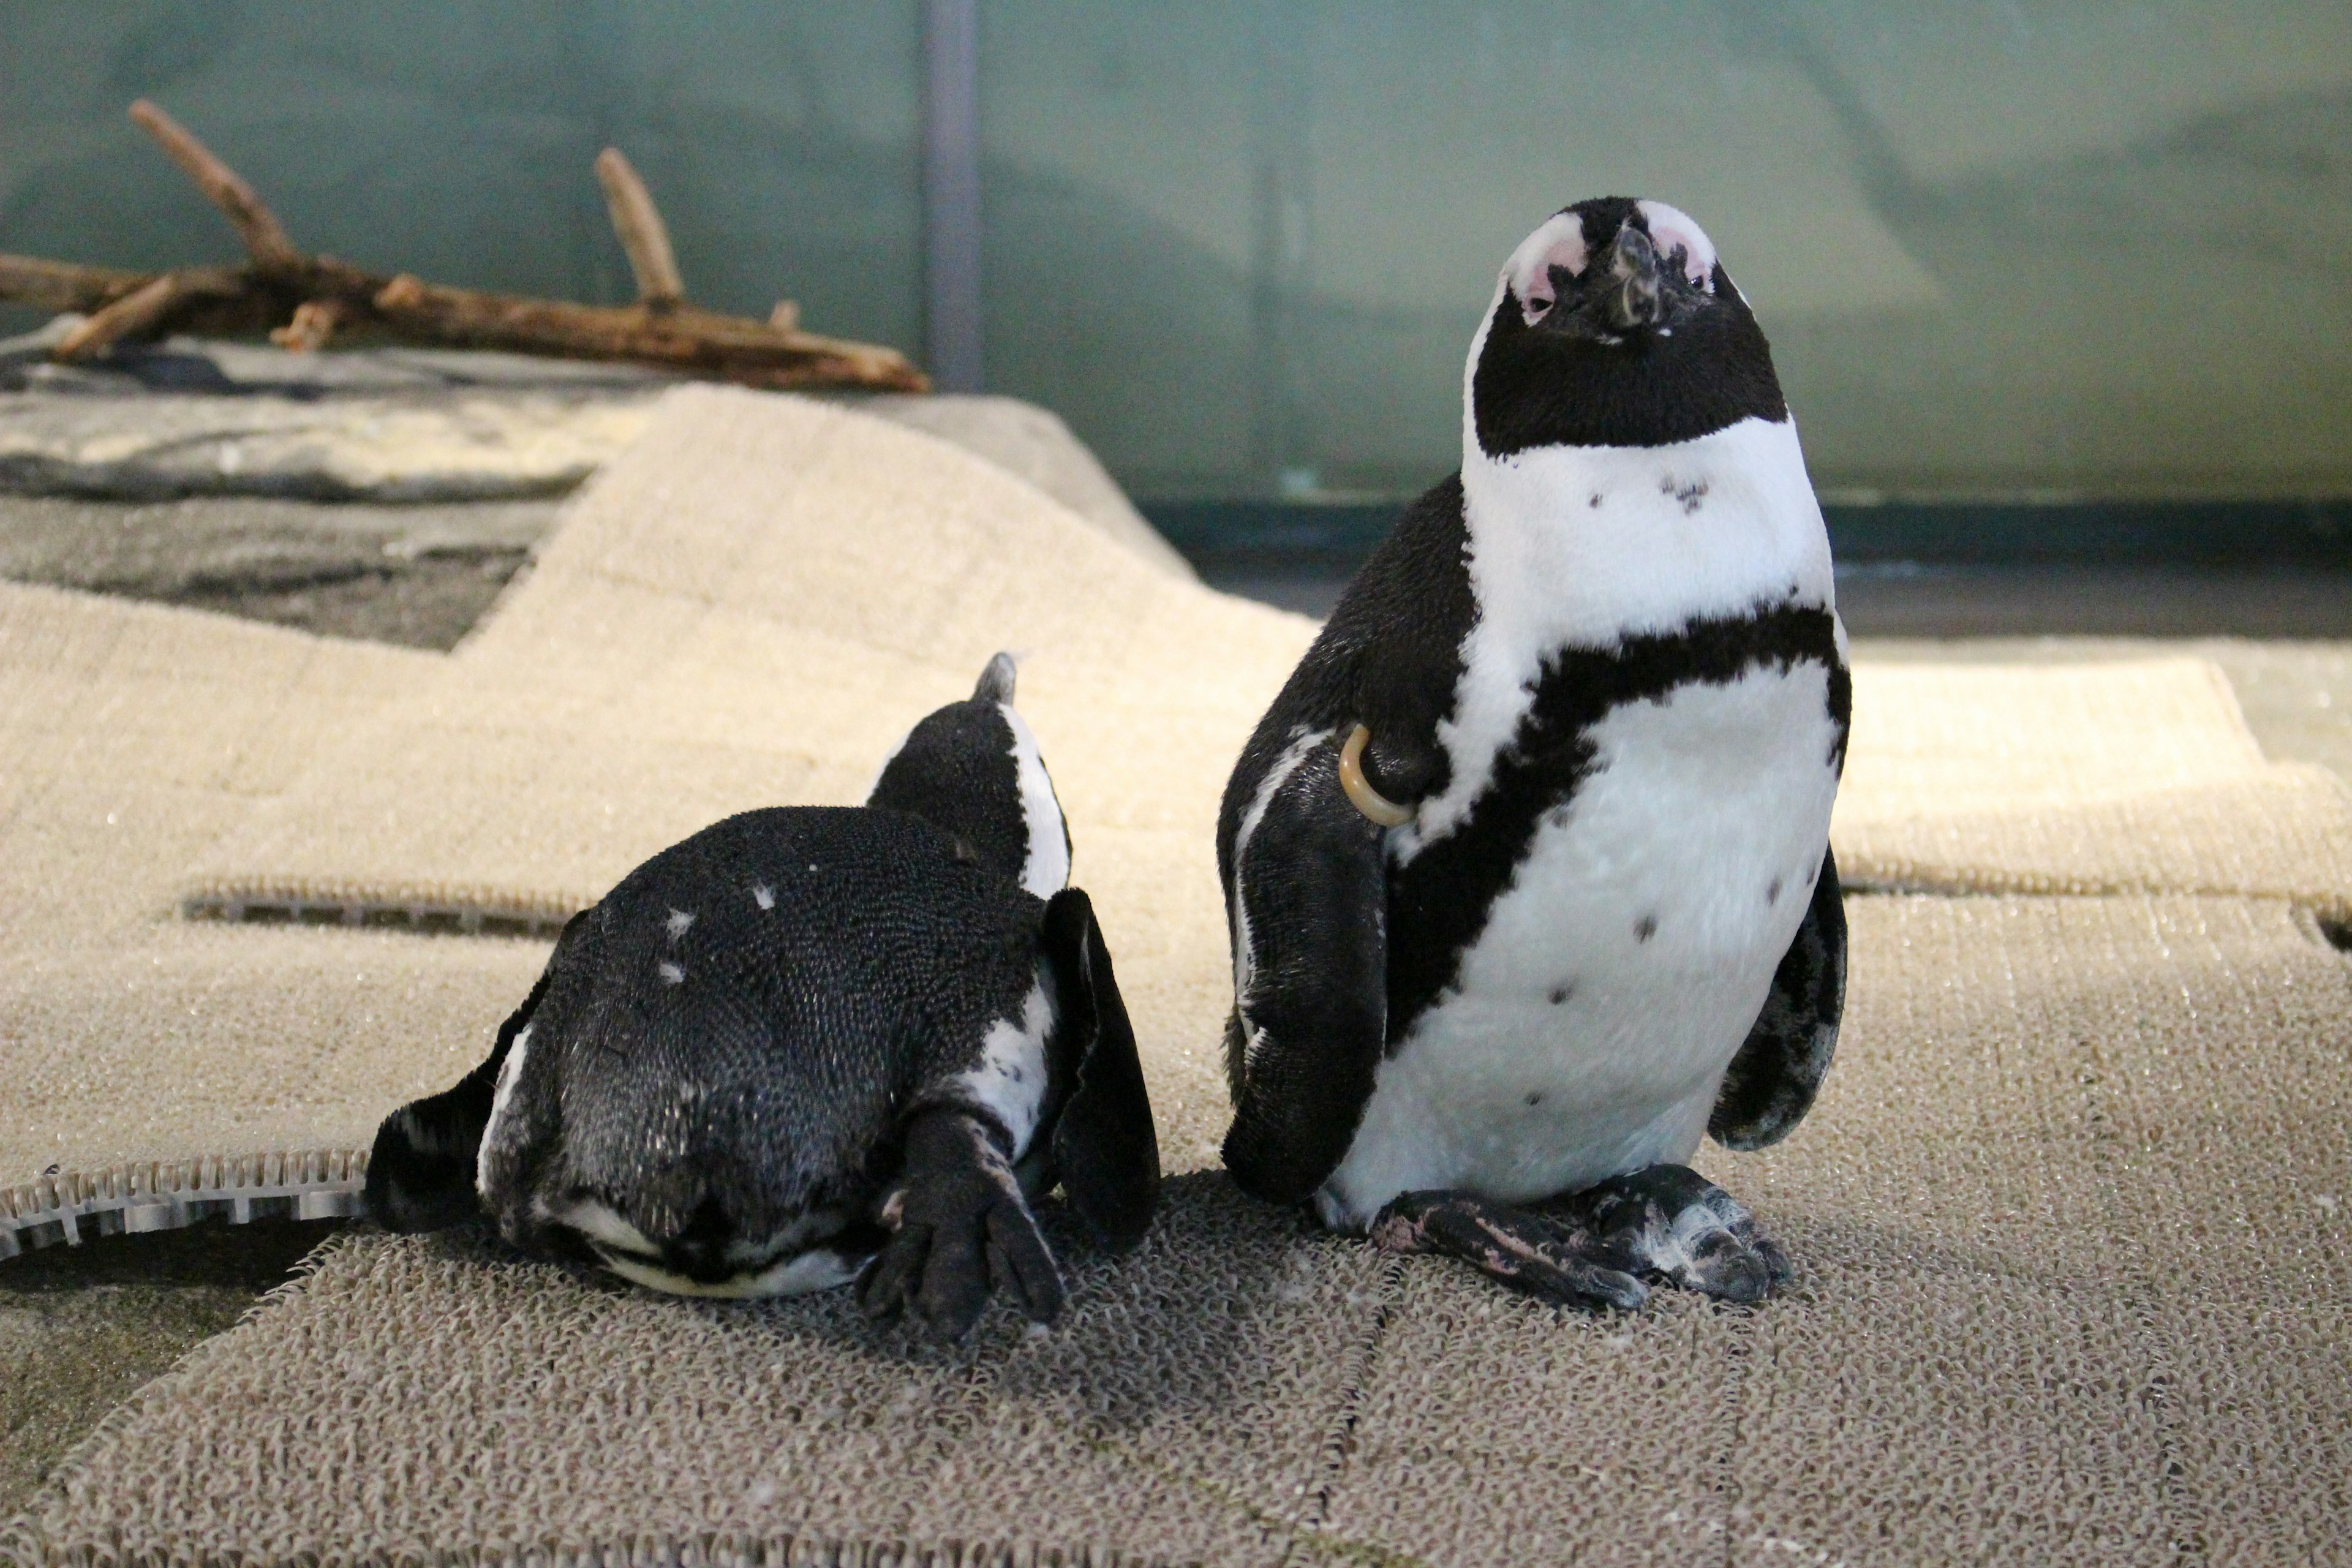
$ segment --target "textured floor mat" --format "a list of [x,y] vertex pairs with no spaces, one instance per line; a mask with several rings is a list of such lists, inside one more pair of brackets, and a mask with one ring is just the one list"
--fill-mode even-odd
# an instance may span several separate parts
[[1780,1149],[1708,1163],[1788,1245],[1802,1273],[1790,1296],[1750,1310],[1665,1295],[1643,1315],[1586,1318],[1532,1304],[1440,1259],[1389,1260],[1238,1196],[1218,1174],[1181,1177],[1143,1251],[1108,1261],[1066,1241],[1075,1291],[1062,1327],[1035,1332],[996,1308],[969,1346],[946,1352],[857,1322],[844,1294],[747,1308],[659,1299],[514,1259],[477,1237],[347,1239],[308,1279],[151,1388],[65,1467],[8,1541],[23,1562],[789,1563],[809,1562],[1600,1563],[2352,1562],[2352,1371],[2346,1368],[2352,967],[2284,905],[2207,899],[1962,900],[1854,898],[1854,1005],[1840,1063],[1813,1117]]
[[[1089,890],[1111,898],[1111,931],[1150,929],[1139,909],[1119,919],[1121,858],[1106,833],[1161,827],[1185,835],[1186,897],[1214,900],[1209,824],[1230,760],[1313,633],[1311,625],[1163,573],[1004,471],[919,433],[796,399],[694,386],[667,395],[647,431],[576,500],[535,572],[428,689],[337,737],[301,784],[205,858],[185,891],[212,907],[344,899],[383,910],[470,909],[511,919],[558,919],[592,900],[638,859],[729,810],[782,800],[851,801],[909,718],[961,691],[999,647],[1023,654],[1022,700],[1062,789]],[[2210,892],[2285,897],[2352,910],[2352,795],[2322,771],[2265,762],[2217,670],[2204,660],[2156,658],[2094,667],[1868,667],[1859,672],[1850,772],[1835,827],[1845,873],[1858,883],[1945,890]]]
[[437,665],[435,656],[304,636],[192,612],[0,583],[0,1254],[96,1231],[173,1226],[207,1213],[349,1213],[350,1151],[408,1083],[459,1071],[544,959],[539,942],[447,943],[380,931],[191,924],[178,915],[174,884],[193,858],[300,773],[319,738],[335,720],[362,716]]

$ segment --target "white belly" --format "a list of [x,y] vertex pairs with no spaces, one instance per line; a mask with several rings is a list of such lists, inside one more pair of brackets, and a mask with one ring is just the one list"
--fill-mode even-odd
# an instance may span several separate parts
[[1690,1158],[1703,1135],[1721,1076],[1761,1009],[1773,973],[1801,922],[1826,842],[1836,783],[1824,668],[1802,664],[1786,671],[1760,668],[1725,686],[1685,685],[1660,700],[1615,708],[1590,731],[1598,762],[1570,803],[1544,817],[1517,873],[1463,963],[1459,985],[1443,994],[1381,1067],[1365,1116],[1345,1158],[1317,1198],[1326,1224],[1356,1230],[1401,1192],[1457,1188],[1515,1203],[1577,1191],[1614,1173]]

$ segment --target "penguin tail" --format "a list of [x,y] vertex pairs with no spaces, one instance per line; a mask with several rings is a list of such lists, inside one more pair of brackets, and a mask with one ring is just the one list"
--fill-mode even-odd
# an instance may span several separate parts
[[1013,702],[1018,662],[1010,651],[999,651],[988,661],[975,688],[972,701],[1009,704]]

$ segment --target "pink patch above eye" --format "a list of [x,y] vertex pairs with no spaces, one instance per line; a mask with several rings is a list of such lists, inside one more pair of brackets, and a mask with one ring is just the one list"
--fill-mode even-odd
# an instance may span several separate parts
[[1549,270],[1556,265],[1572,275],[1580,275],[1589,261],[1579,218],[1571,213],[1554,216],[1524,240],[1505,268],[1504,279],[1520,303],[1524,319],[1530,326],[1556,303]]
[[1711,290],[1711,280],[1717,258],[1712,242],[1699,226],[1685,214],[1664,203],[1645,200],[1636,203],[1654,244],[1661,256],[1669,256],[1678,248],[1683,252],[1685,275],[1691,282]]

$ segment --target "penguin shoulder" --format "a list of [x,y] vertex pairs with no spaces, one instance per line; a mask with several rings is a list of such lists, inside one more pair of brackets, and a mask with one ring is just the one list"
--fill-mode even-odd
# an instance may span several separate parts
[[1341,595],[1325,626],[1254,732],[1229,782],[1221,819],[1221,845],[1229,847],[1262,783],[1303,736],[1361,723],[1370,731],[1363,764],[1370,781],[1391,799],[1412,799],[1444,787],[1446,759],[1435,738],[1461,674],[1465,644],[1478,616],[1469,576],[1463,477],[1448,475],[1410,503]]

